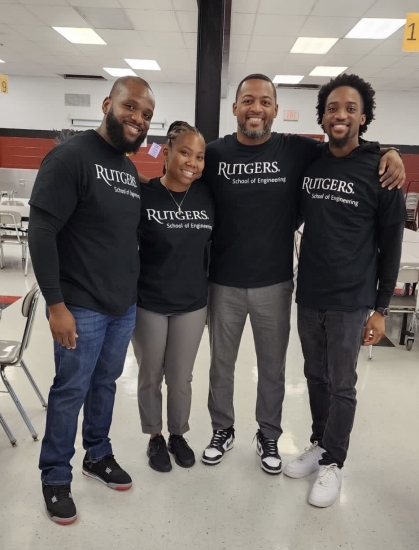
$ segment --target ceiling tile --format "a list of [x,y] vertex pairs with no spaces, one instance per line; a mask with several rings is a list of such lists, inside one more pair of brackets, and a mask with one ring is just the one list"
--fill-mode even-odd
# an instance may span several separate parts
[[229,57],[229,63],[244,64],[247,60],[248,53],[244,51],[231,51]]
[[101,8],[84,7],[80,6],[75,8],[87,21],[89,25],[95,29],[127,30],[133,30],[133,25],[126,14],[125,10],[121,9],[99,7]]
[[321,37],[342,38],[358,23],[359,19],[355,18],[339,17],[318,17],[310,16],[300,30],[298,35],[309,37]]
[[144,41],[145,45],[149,47],[178,49],[185,48],[185,43],[181,32],[160,32],[156,31],[152,32],[145,31],[141,31],[141,36]]
[[265,36],[257,35],[252,37],[250,44],[250,50],[254,52],[284,52],[289,53],[297,37],[269,36]]
[[231,34],[248,35],[252,34],[255,21],[255,15],[253,14],[233,13],[231,19]]
[[263,14],[271,14],[294,15],[309,15],[313,7],[316,3],[316,0],[295,0],[291,1],[271,0],[260,0],[258,13]]
[[65,27],[77,27],[81,28],[89,26],[85,19],[79,14],[78,14],[74,8],[67,6],[37,6],[33,5],[26,8],[30,11],[45,23],[50,26]]
[[325,66],[335,66],[340,67],[344,66],[349,67],[357,63],[364,57],[362,54],[354,55],[347,54],[345,55],[334,55],[328,52],[323,58],[321,64]]
[[97,32],[103,40],[110,46],[119,45],[123,45],[123,46],[128,44],[138,46],[146,46],[145,41],[144,41],[140,32],[135,30],[121,31],[123,30],[112,30],[102,29]]
[[[23,0],[19,3],[26,5],[57,5],[68,6],[68,3],[64,0]],[[4,3],[8,3],[8,1]],[[92,2],[92,0],[88,1]]]
[[269,52],[265,52],[262,57],[259,52],[248,51],[248,55],[247,59],[247,63],[257,63],[266,64],[273,63],[277,64],[286,58],[287,54],[283,53]]
[[60,43],[65,42],[69,44],[69,42],[58,33],[48,26],[34,26],[16,25],[10,26],[27,39],[30,40],[36,41],[55,42]]
[[329,53],[336,55],[353,54],[357,55],[362,54],[366,55],[373,50],[379,45],[385,41],[381,40],[347,39],[342,39],[337,42],[332,48]]
[[196,13],[198,12],[197,1],[195,0],[172,0],[172,3],[175,10],[182,11],[191,11]]
[[398,41],[394,40],[386,40],[369,53],[372,55],[405,55],[402,49],[402,43]]
[[345,3],[344,10],[342,7],[342,3],[335,0],[318,0],[313,10],[311,15],[316,16],[323,16],[330,17],[335,16],[356,17],[361,18],[364,14],[377,0],[351,0]]
[[418,69],[419,71],[419,55],[416,54],[416,56],[406,56],[398,60],[394,65],[396,67],[414,67]]
[[401,79],[409,76],[415,73],[415,67],[398,67],[393,65],[390,67],[388,67],[380,71],[377,76],[379,77],[381,76],[387,78]]
[[37,46],[48,52],[55,54],[62,55],[75,55],[79,53],[75,45],[71,44],[66,40],[64,38],[62,42],[42,41],[36,41]]
[[120,4],[125,8],[130,8],[139,10],[144,11],[173,11],[173,6],[170,0],[119,0]]
[[245,35],[231,34],[230,39],[230,50],[247,51],[249,48],[250,43],[251,39],[251,34]]
[[415,13],[419,11],[418,0],[401,0],[397,1],[393,0],[377,0],[373,6],[369,10],[365,12],[364,17],[395,18],[405,18],[407,13],[411,12]]
[[87,57],[95,57],[107,55],[111,56],[116,54],[111,46],[103,45],[86,44],[86,45],[81,44],[77,44],[77,50]]
[[146,11],[135,9],[128,9],[127,12],[134,25],[137,30],[154,31],[158,31],[179,32],[180,30],[174,11]]
[[0,4],[0,20],[3,24],[26,25],[41,25],[42,21],[38,18],[30,11],[23,6],[16,4]]
[[[84,7],[91,7],[93,6],[103,8],[121,8],[121,4],[116,0],[67,0],[67,3],[73,6]],[[43,0],[33,0],[34,3],[38,2],[42,2],[42,4],[48,3]],[[49,0],[49,2],[57,4],[61,2],[55,2],[55,0]],[[26,0],[25,1],[26,4]]]
[[383,56],[377,55],[373,56],[369,55],[361,59],[356,65],[360,67],[365,66],[388,67],[402,58],[402,56]]
[[259,0],[232,0],[232,12],[235,13],[246,13],[250,14],[252,13],[256,13],[258,6],[258,4]]
[[301,27],[303,26],[306,20],[306,16],[287,16],[259,14],[256,18],[256,22],[254,32],[255,35],[267,35],[290,36],[302,36],[300,32]]
[[183,33],[183,37],[185,44],[188,49],[196,49],[197,47],[197,33]]
[[324,60],[325,55],[313,54],[293,54],[289,53],[284,57],[284,61],[290,65],[299,66],[303,66],[312,65],[316,66],[318,65],[322,65]]
[[198,14],[194,12],[188,11],[176,11],[176,15],[179,25],[181,31],[186,33],[190,33],[197,32],[198,26]]

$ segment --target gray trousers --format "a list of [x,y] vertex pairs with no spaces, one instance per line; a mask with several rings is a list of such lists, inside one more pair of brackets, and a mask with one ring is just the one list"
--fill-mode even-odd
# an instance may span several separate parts
[[137,308],[136,326],[133,332],[132,341],[135,355],[139,366],[138,387],[138,403],[143,433],[152,434],[159,433],[162,429],[162,394],[161,389],[164,376],[167,387],[167,407],[168,429],[170,434],[181,435],[189,430],[189,419],[191,404],[192,391],[191,387],[193,367],[205,325],[207,311],[206,307],[196,311],[184,314],[170,315],[163,315],[143,309]]
[[275,285],[259,288],[244,289],[211,284],[209,296],[209,328],[211,353],[210,386],[208,406],[212,421],[213,429],[227,429],[235,423],[233,402],[235,365],[237,358],[241,339],[247,316],[249,315],[252,328],[257,358],[258,378],[256,412],[256,419],[265,437],[278,439],[282,433],[281,425],[282,407],[285,391],[285,358],[289,340],[291,303],[294,281],[290,280]]

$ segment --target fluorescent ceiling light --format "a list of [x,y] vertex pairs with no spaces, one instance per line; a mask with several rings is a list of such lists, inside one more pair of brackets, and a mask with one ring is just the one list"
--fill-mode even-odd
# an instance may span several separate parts
[[310,76],[330,77],[334,77],[337,76],[346,70],[349,67],[343,67],[323,66],[317,66],[312,72],[311,70]]
[[138,70],[161,70],[160,66],[158,65],[157,61],[153,60],[139,59],[125,59],[125,60],[133,69]]
[[4,63],[6,62],[0,59],[0,63]]
[[345,38],[360,39],[385,39],[389,37],[402,27],[406,23],[406,19],[395,19],[373,18],[362,18],[346,36]]
[[273,80],[273,83],[278,84],[278,83],[287,84],[298,84],[304,77],[305,76],[297,75],[276,75]]
[[290,53],[315,54],[326,54],[336,43],[340,39],[336,38],[298,37],[292,48]]
[[112,76],[116,77],[131,76],[137,76],[135,72],[131,69],[125,68],[108,68],[104,67],[103,69],[107,72]]
[[106,45],[106,43],[93,29],[89,28],[81,28],[59,27],[51,27],[69,41],[75,44],[87,44]]

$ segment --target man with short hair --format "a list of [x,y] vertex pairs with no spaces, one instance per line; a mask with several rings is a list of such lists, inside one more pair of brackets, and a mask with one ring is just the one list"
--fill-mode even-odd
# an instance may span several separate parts
[[285,467],[284,473],[294,479],[319,471],[308,499],[309,503],[318,507],[329,507],[339,497],[342,479],[342,469],[346,459],[356,406],[356,366],[361,343],[373,346],[385,333],[385,318],[398,275],[406,211],[402,189],[390,193],[381,187],[377,173],[380,160],[378,143],[359,142],[374,116],[375,93],[370,84],[355,75],[342,74],[323,86],[318,93],[317,119],[330,139],[322,154],[305,172],[302,185],[301,210],[305,223],[298,269],[296,301],[298,305],[298,327],[304,358],[304,370],[307,381],[313,423],[310,447]]
[[[209,309],[209,328],[211,352],[210,385],[208,405],[212,422],[213,436],[202,456],[203,464],[214,465],[220,463],[225,453],[233,447],[235,438],[233,397],[234,387],[234,371],[243,330],[248,314],[252,326],[257,358],[258,376],[256,417],[259,427],[257,434],[257,451],[262,469],[268,474],[279,474],[282,470],[282,463],[276,442],[282,433],[281,419],[285,385],[285,359],[289,336],[291,300],[293,289],[293,250],[299,183],[304,170],[317,158],[322,148],[315,140],[295,135],[286,135],[270,131],[278,112],[278,107],[275,86],[269,78],[260,74],[252,74],[243,79],[238,87],[233,112],[237,119],[237,132],[207,145],[203,178],[211,186],[215,203],[215,221],[211,251]],[[387,154],[380,165],[380,175],[390,165],[384,178],[387,185],[401,185],[404,179],[404,168],[398,154],[393,151]]]
[[137,282],[139,274],[138,229],[140,218],[140,188],[136,167],[126,155],[137,151],[147,134],[155,105],[153,94],[147,82],[137,77],[124,77],[116,81],[102,106],[104,116],[100,128],[81,133],[58,146],[45,157],[38,173],[30,201],[29,243],[35,274],[46,301],[50,328],[53,336],[56,373],[49,395],[46,427],[39,464],[47,513],[52,521],[65,525],[75,522],[77,515],[71,492],[72,470],[70,463],[73,456],[79,411],[84,403],[83,445],[86,452],[83,462],[83,473],[115,490],[126,490],[132,487],[131,477],[116,463],[109,437],[117,379],[122,373],[127,349],[135,323]]

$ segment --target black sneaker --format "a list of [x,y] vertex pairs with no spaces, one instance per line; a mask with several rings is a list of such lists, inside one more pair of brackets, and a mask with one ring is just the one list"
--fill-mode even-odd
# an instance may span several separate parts
[[58,486],[43,485],[42,488],[47,513],[50,519],[54,522],[61,525],[68,525],[76,521],[77,517],[76,508],[72,497],[70,484]]
[[225,453],[233,448],[234,444],[235,434],[234,426],[224,430],[214,430],[211,441],[204,451],[201,459],[203,463],[210,465],[214,465],[221,462]]
[[89,457],[87,451],[83,461],[82,470],[83,474],[99,481],[111,488],[120,491],[129,490],[132,486],[132,479],[119,465],[112,454],[106,456],[101,460],[97,462],[93,462]]
[[171,434],[169,438],[168,445],[168,449],[170,453],[174,454],[176,464],[184,468],[192,467],[195,463],[195,456],[193,450],[189,446],[185,438],[181,435],[175,435]]
[[172,468],[170,457],[168,452],[165,439],[161,434],[151,439],[150,437],[147,449],[147,455],[149,458],[149,466],[153,469],[160,472],[170,472]]
[[277,440],[273,439],[266,438],[259,429],[255,437],[257,438],[257,453],[260,457],[261,461],[261,468],[269,474],[276,475],[282,472],[282,461],[280,456],[278,452],[277,444]]

